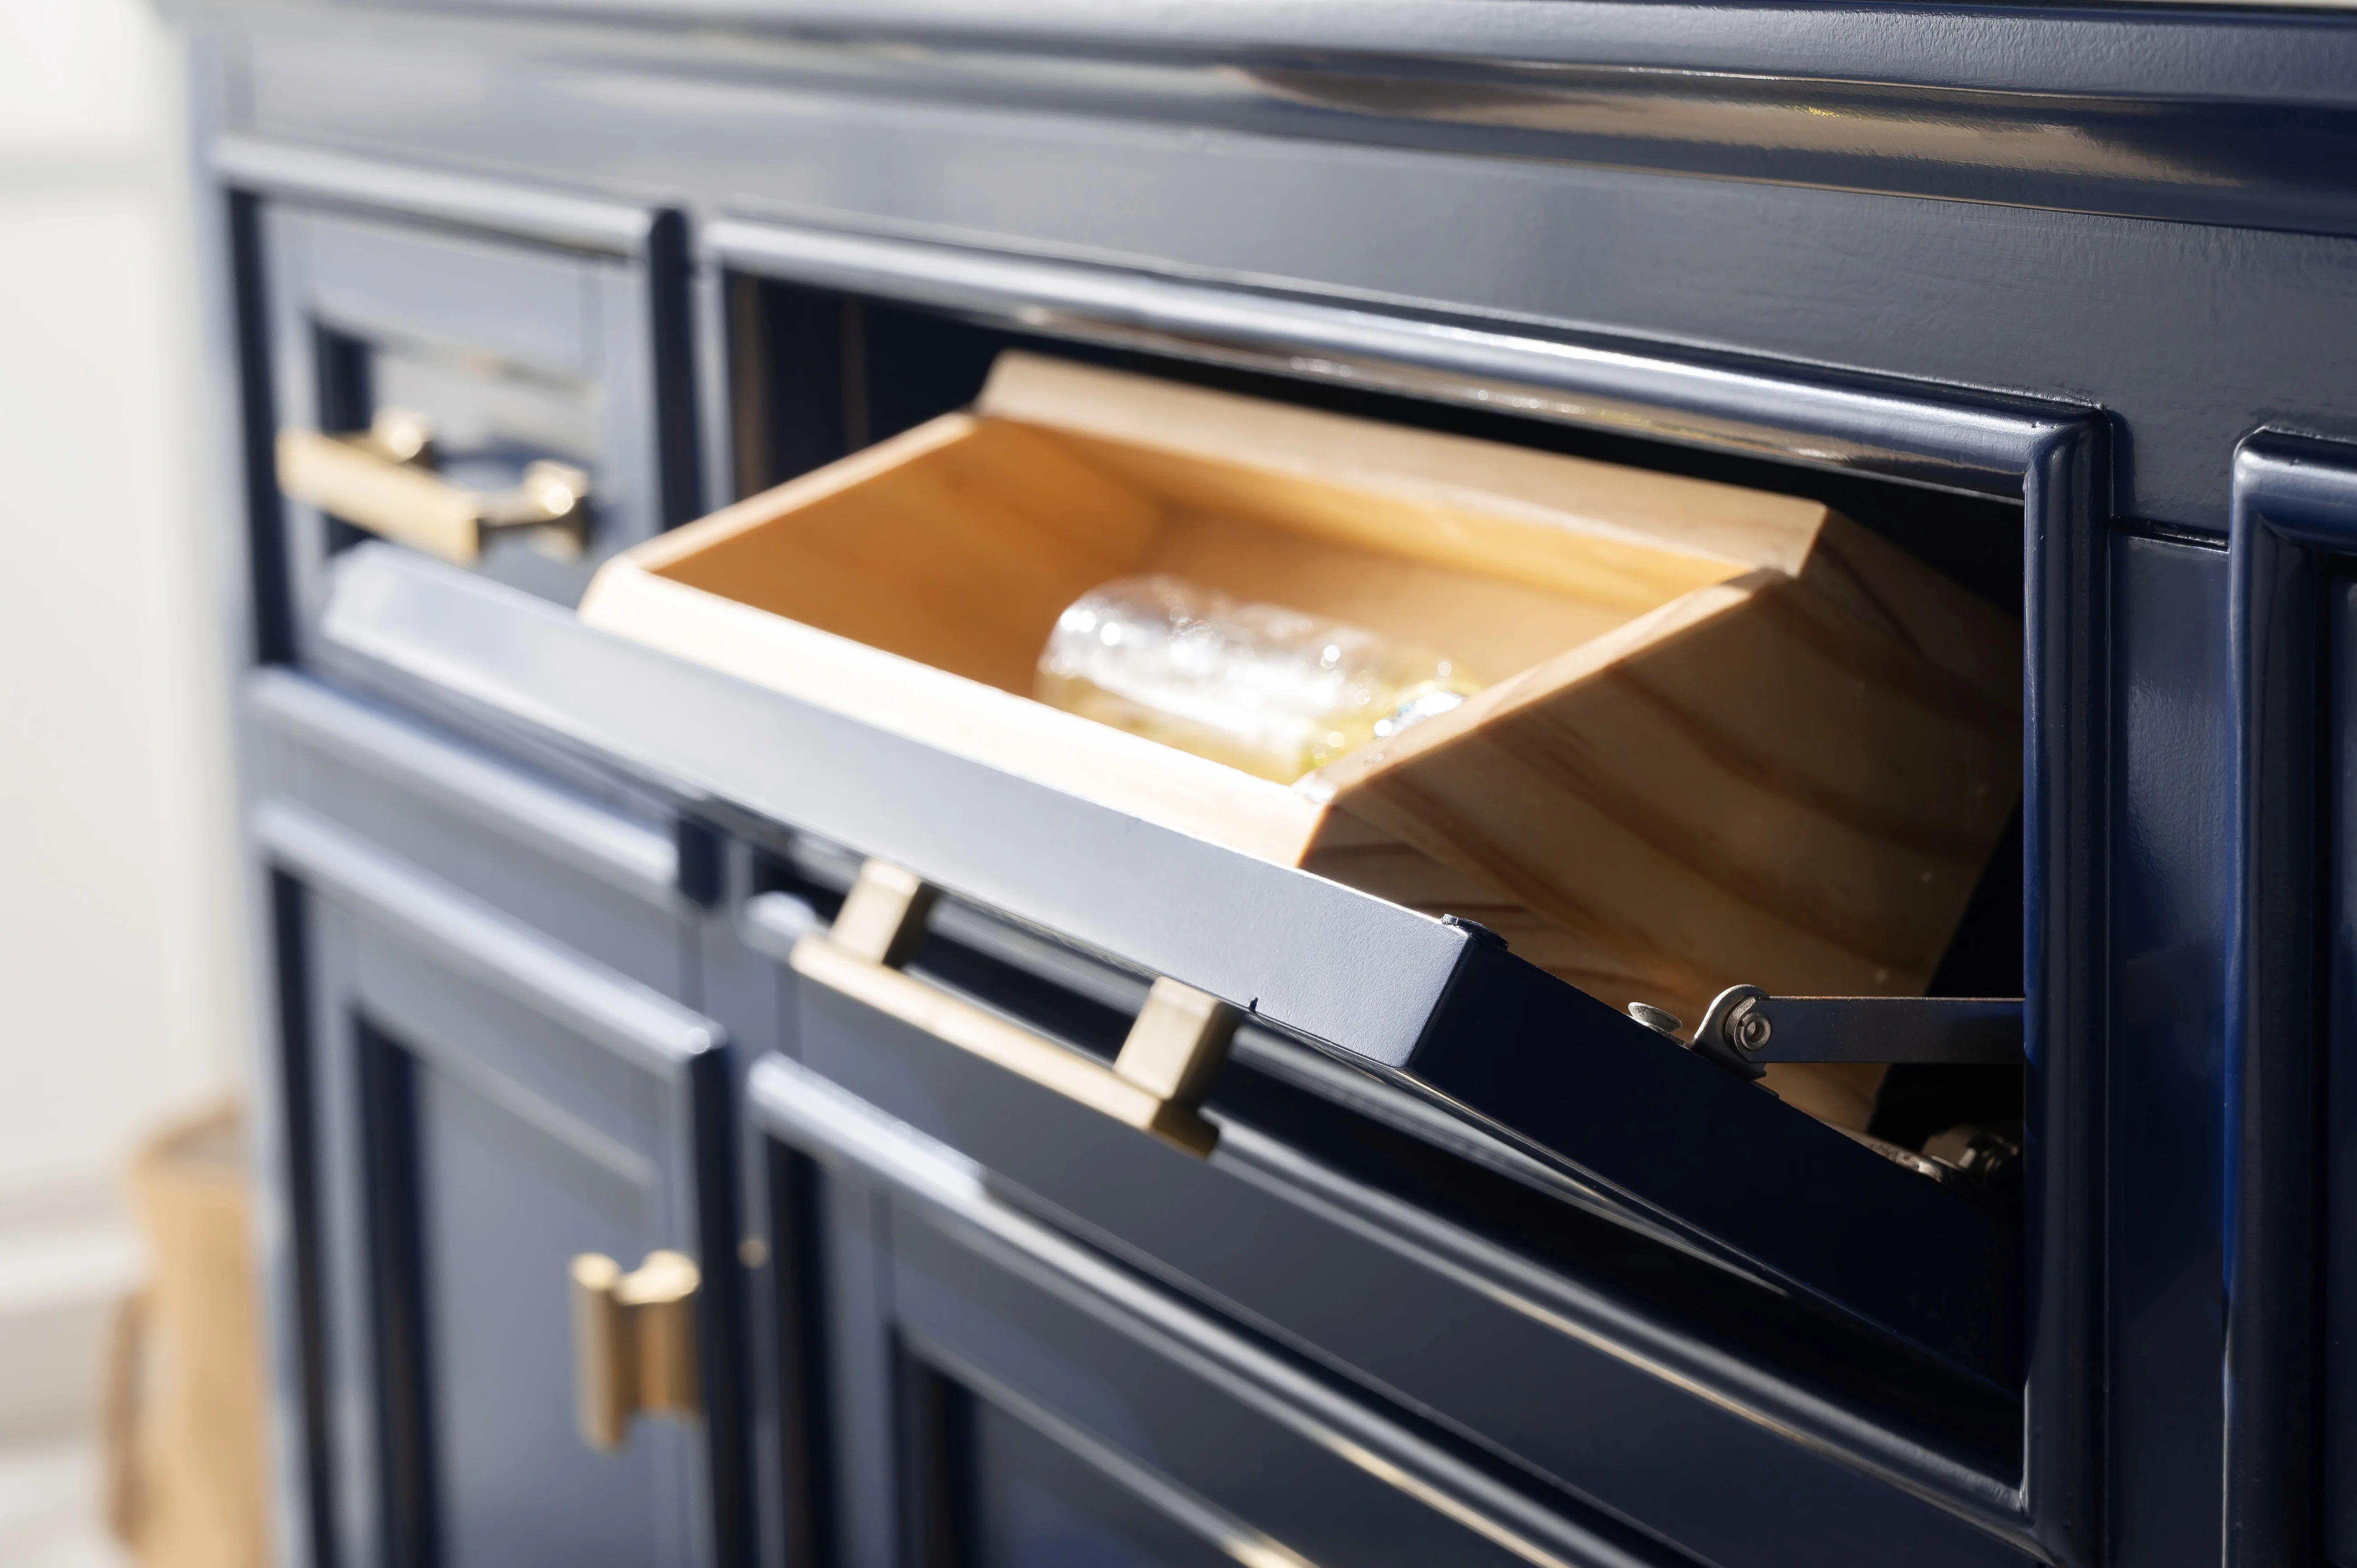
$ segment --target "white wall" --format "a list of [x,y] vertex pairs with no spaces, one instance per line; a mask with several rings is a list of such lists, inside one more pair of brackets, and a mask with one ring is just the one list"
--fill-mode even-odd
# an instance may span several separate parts
[[0,0],[0,533],[6,590],[0,601],[0,1435],[83,1421],[91,1408],[93,1337],[104,1304],[132,1280],[136,1262],[116,1198],[117,1170],[132,1140],[164,1115],[222,1091],[241,1069],[242,987],[226,694],[234,575],[214,411],[200,393],[178,60],[166,32],[140,0]]

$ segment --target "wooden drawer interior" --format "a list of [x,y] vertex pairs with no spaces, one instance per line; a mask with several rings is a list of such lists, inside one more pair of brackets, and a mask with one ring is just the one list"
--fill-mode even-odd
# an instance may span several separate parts
[[[601,572],[581,610],[589,622],[1092,800],[1429,911],[1481,920],[1533,961],[1613,1004],[1650,1001],[1692,1020],[1728,983],[1794,994],[1919,994],[1931,983],[2011,813],[2018,786],[2018,631],[2004,616],[1819,500],[1370,421],[1021,354],[1002,356],[978,400],[625,554]],[[1286,604],[1454,652],[1492,682],[1461,707],[1285,786],[1050,708],[1028,696],[1037,655],[1063,607],[1108,577],[1169,570],[1241,597]],[[1856,1129],[1867,1125],[1880,1069],[1780,1069],[1775,1087],[1804,1110]]]

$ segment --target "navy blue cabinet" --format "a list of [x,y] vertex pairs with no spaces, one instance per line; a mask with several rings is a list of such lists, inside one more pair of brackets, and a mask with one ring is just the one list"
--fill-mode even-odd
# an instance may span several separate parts
[[[288,1563],[319,1568],[582,1560],[700,1568],[1122,1563],[2044,1562],[2074,1568],[2357,1562],[2357,1262],[2349,985],[2349,618],[2357,611],[2357,21],[2319,9],[1611,6],[986,7],[948,29],[930,5],[588,7],[296,4],[189,10],[213,264],[242,422],[255,660],[240,702],[276,1011],[261,1087]],[[584,628],[570,611],[599,561],[707,509],[963,404],[1006,347],[1819,499],[2021,618],[2026,719],[2019,853],[1991,870],[1939,988],[2021,1000],[2023,1060],[1973,1090],[2023,1128],[2019,1199],[1961,1197],[1781,1106],[1445,922],[1163,829]],[[870,859],[941,894],[906,976],[1101,1070],[1158,980],[1247,1013],[1184,1150],[793,968]],[[692,1263],[694,1411],[639,1416],[612,1453],[581,1420],[597,1345],[575,1262]],[[280,478],[285,433],[472,500],[457,543],[371,536],[351,490]],[[554,526],[505,507],[553,463],[587,487]]]

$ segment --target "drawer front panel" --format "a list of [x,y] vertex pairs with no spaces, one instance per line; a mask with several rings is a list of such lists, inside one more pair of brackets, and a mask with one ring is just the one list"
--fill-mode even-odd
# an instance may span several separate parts
[[[946,1477],[968,1491],[972,1535],[960,1557],[977,1563],[1023,1561],[1020,1550],[1101,1533],[1147,1561],[1173,1536],[1207,1556],[1234,1542],[1316,1563],[1510,1564],[1522,1555],[1372,1474],[1340,1453],[1342,1432],[1189,1366],[1176,1346],[1136,1319],[1106,1321],[1102,1305],[1027,1280],[965,1240],[896,1207],[890,1280],[897,1321],[914,1360],[951,1386],[937,1421],[964,1440],[966,1476]],[[1089,1466],[1112,1485],[1060,1487],[1061,1508],[1041,1508],[1035,1476],[1060,1456],[1066,1473]]]
[[[1206,1163],[1049,1090],[806,982],[798,990],[802,1064],[983,1162],[991,1178],[1063,1225],[1393,1397],[1491,1444],[1600,1507],[1676,1538],[1716,1562],[1768,1563],[1812,1555],[1967,1563],[2017,1562],[2011,1548],[1916,1495],[1934,1475],[1952,1488],[1951,1504],[2000,1491],[1952,1456],[1926,1451],[1921,1431],[1899,1443],[1766,1376],[1726,1383],[1726,1367],[1671,1326],[1648,1323],[1622,1303],[1302,1154],[1245,1122],[1257,1095],[1215,1091],[1210,1108],[1223,1135]],[[1740,1511],[1693,1508],[1695,1466],[1773,1479]],[[2003,1406],[1982,1393],[1990,1447],[2007,1435]],[[1773,1298],[1729,1276],[1718,1287],[1768,1313]]]
[[346,218],[308,216],[280,220],[301,228],[304,259],[312,317],[319,326],[360,338],[482,355],[544,381],[586,382],[603,371],[597,306],[597,263],[554,252],[544,252]]
[[694,1305],[705,1386],[727,1388],[733,1364],[726,1139],[718,1027],[623,975],[557,945],[296,806],[266,806],[257,830],[275,865],[304,891],[307,1005],[304,1033],[318,1154],[332,1527],[346,1563],[487,1564],[538,1560],[684,1565],[710,1562],[728,1533],[725,1478],[733,1473],[733,1419],[639,1421],[619,1453],[594,1452],[576,1429],[579,1379],[568,1268],[576,1255],[600,1252],[631,1268],[656,1248],[705,1259],[711,1275]]
[[[694,512],[696,483],[677,220],[643,209],[570,199],[259,144],[233,143],[223,156],[232,181],[258,193],[246,240],[261,287],[247,337],[268,361],[248,372],[264,378],[279,430],[355,435],[391,410],[424,416],[431,449],[391,476],[401,498],[393,516],[328,517],[320,479],[278,466],[286,498],[256,547],[283,553],[288,653],[306,653],[332,559],[366,534],[351,521],[444,553],[460,548],[482,574],[569,606],[601,560]],[[564,464],[587,475],[589,501],[558,527],[533,527],[526,517],[481,528],[423,520],[462,492],[527,500],[533,463]],[[404,473],[423,467],[457,489],[425,500]],[[362,484],[375,494],[385,481],[384,449],[372,449]],[[258,571],[266,589],[280,575]]]
[[[818,1236],[780,1235],[776,1256],[823,1275],[780,1283],[826,1301],[831,1410],[857,1413],[839,1425],[834,1479],[842,1560],[854,1563],[1108,1562],[1583,1563],[1669,1562],[1673,1555],[1561,1498],[1562,1511],[1532,1498],[1428,1429],[1338,1391],[1318,1375],[994,1200],[966,1164],[791,1063],[771,1058],[751,1078],[757,1119],[816,1195],[799,1210]],[[899,1498],[907,1511],[877,1513],[877,1498]],[[897,1399],[870,1398],[888,1377]]]

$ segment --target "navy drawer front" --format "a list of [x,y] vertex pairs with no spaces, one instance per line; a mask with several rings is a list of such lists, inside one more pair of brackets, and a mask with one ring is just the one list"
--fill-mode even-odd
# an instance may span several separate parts
[[[1298,1047],[1246,1036],[1209,1103],[1222,1137],[1208,1164],[804,980],[793,1043],[802,1064],[974,1160],[996,1191],[1403,1404],[1430,1414],[1602,1507],[1726,1563],[1897,1554],[1953,1563],[2012,1561],[2007,1503],[2020,1410],[2008,1392],[1903,1352],[1859,1346],[1857,1328],[1827,1324],[1674,1230],[1635,1229],[1606,1202],[1497,1178],[1469,1185],[1463,1159],[1336,1108],[1340,1097],[1405,1098]],[[1692,1509],[1694,1468],[1706,1454],[1711,1470],[1775,1478],[1770,1494],[1739,1514]],[[1507,1213],[1556,1250],[1551,1258],[1482,1228]],[[1749,1338],[1747,1349],[1705,1338],[1714,1332]]]
[[694,983],[691,940],[698,907],[680,892],[680,835],[673,818],[645,804],[601,799],[476,749],[404,715],[361,703],[291,672],[257,672],[245,688],[245,711],[264,744],[260,756],[265,786],[597,961],[675,998],[688,998]]
[[[262,808],[255,832],[299,913],[302,1013],[290,1045],[290,1112],[313,1125],[317,1294],[306,1306],[319,1337],[326,1399],[320,1491],[337,1561],[358,1564],[485,1564],[540,1560],[691,1566],[731,1560],[740,1539],[732,1169],[724,1040],[717,1025],[522,925],[301,807],[278,800]],[[577,1436],[568,1262],[576,1252],[601,1251],[630,1266],[659,1247],[702,1260],[696,1325],[708,1415],[690,1423],[640,1421],[621,1453],[596,1454]]]
[[[1666,1233],[1782,1292],[1821,1302],[2000,1386],[2017,1379],[2015,1282],[2018,1240],[2009,1221],[1775,1104],[1773,1099],[1483,940],[1468,951],[1448,1001],[1401,1072],[1340,1050],[1338,1060],[1379,1075],[1469,1122],[1471,1141],[1507,1146],[1644,1230]],[[952,901],[909,961],[955,991],[974,992],[1058,1039],[1078,1039],[1103,1056],[1114,1056],[1145,996],[1144,980]],[[747,906],[747,937],[788,960],[813,920],[807,907],[785,894]],[[848,1061],[864,1054],[837,1029],[806,1030],[805,1059],[832,1046]],[[1764,1203],[1731,1172],[1773,1173],[1779,1200]],[[821,883],[843,883],[841,863],[812,868]]]
[[[557,461],[586,471],[592,489],[579,552],[522,530],[489,538],[477,571],[563,604],[576,601],[598,562],[698,510],[681,229],[673,214],[233,137],[217,155],[231,185],[247,194],[241,231],[248,275],[249,416],[280,427],[339,433],[364,430],[383,409],[425,415],[439,472],[460,487],[493,492],[514,487],[533,461]],[[249,431],[258,579],[272,657],[306,652],[330,559],[366,534],[274,491],[265,429]]]
[[1251,1336],[1206,1315],[996,1199],[971,1164],[780,1058],[756,1066],[748,1094],[786,1186],[804,1194],[776,1233],[780,1294],[823,1303],[823,1333],[799,1341],[822,1358],[820,1426],[833,1440],[822,1551],[848,1564],[1067,1561],[1022,1553],[1051,1548],[1090,1562],[1669,1563],[1679,1556],[1565,1498],[1537,1494],[1421,1421],[1357,1398]]

